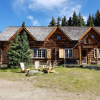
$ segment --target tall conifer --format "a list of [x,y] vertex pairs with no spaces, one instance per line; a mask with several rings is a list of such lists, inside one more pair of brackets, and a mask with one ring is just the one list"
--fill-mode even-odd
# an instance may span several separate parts
[[50,23],[48,26],[56,26],[56,23],[54,18],[53,15]]

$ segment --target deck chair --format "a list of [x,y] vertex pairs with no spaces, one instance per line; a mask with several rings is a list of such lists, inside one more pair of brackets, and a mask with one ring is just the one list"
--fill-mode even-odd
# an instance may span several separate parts
[[51,66],[51,62],[52,61],[48,60],[46,66],[46,68],[43,68],[44,73],[47,72],[45,73],[49,73],[52,67]]
[[26,69],[26,68],[23,62],[20,63],[21,72],[25,72],[24,73],[29,71],[29,69]]
[[40,70],[39,66],[40,68],[40,62],[39,61],[35,61],[35,70]]

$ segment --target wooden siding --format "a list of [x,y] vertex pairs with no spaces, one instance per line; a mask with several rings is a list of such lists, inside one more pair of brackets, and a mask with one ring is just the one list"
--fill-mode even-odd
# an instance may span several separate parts
[[[46,60],[51,60],[52,62],[56,60],[59,63],[63,63],[64,58],[61,54],[61,58],[59,55],[60,55],[59,50],[66,48],[72,48],[79,42],[77,41],[72,41],[67,38],[58,27],[57,30],[51,35],[49,36],[47,41],[36,41],[30,36],[31,35],[27,33],[28,38],[29,42],[30,49],[35,48],[46,48],[47,52],[47,58],[31,58],[33,59],[33,63],[38,60],[38,61],[46,63],[48,61]],[[7,63],[8,59],[6,56],[8,55],[6,54],[8,47],[9,49],[10,42],[4,41],[5,42],[0,42],[0,64],[4,64]],[[89,41],[87,40],[91,38],[86,38],[87,43],[86,45],[93,45],[93,48],[87,48],[86,48],[88,52],[87,53],[87,61],[89,65],[91,59],[91,61],[95,61],[98,59],[94,58],[94,49],[92,49],[97,46],[97,43],[92,42],[92,39],[90,44],[87,42]],[[81,57],[79,53],[79,47],[78,47],[74,49],[73,52],[74,55],[73,58],[66,58],[67,61],[69,59],[74,60],[72,59],[77,60],[81,60]],[[100,35],[98,35],[96,31],[92,29],[86,34],[94,35],[96,40],[100,42]],[[54,36],[60,36],[63,38],[60,40],[54,40]],[[80,53],[82,51],[84,43],[83,43],[79,46],[81,46],[81,49]],[[48,54],[48,50],[50,50],[51,54],[51,58]],[[24,30],[24,28],[20,33],[20,35],[22,35]],[[100,58],[97,60],[100,61]],[[86,35],[83,37],[84,38]]]

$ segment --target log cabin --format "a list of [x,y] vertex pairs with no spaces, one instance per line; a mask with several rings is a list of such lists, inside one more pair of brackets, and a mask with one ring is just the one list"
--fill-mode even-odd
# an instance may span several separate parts
[[0,64],[7,64],[7,61],[10,60],[6,57],[8,48],[9,48],[10,42],[16,34],[18,30],[19,35],[20,34],[23,34],[24,30],[27,33],[30,49],[33,49],[32,60],[33,64],[35,61],[40,61],[42,64],[48,62],[46,61],[51,61],[52,63],[61,64],[92,64],[92,63],[96,64],[100,64],[100,27],[57,27],[59,26],[53,27],[40,27],[42,26],[36,27],[14,27],[10,26],[0,33]]

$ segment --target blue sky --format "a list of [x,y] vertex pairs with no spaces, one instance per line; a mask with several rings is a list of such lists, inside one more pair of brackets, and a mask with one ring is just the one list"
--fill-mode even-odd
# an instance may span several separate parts
[[55,20],[56,20],[58,16],[62,18],[65,16],[66,16],[67,20],[71,15],[72,17],[73,12],[76,11],[77,15],[80,11],[82,13],[80,14],[84,17],[85,21],[86,21],[89,15],[89,13],[93,14],[94,12],[94,15],[97,10],[100,10],[100,0],[1,0],[0,3],[0,31],[2,31],[8,26],[21,26],[23,21],[25,21],[26,26],[47,26],[51,20],[52,16],[54,16]]

